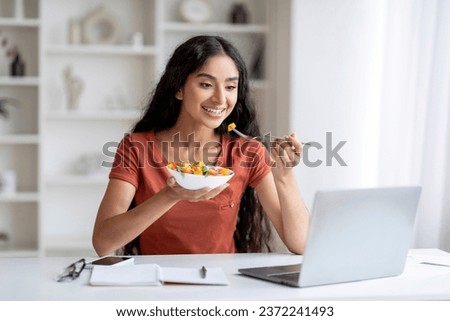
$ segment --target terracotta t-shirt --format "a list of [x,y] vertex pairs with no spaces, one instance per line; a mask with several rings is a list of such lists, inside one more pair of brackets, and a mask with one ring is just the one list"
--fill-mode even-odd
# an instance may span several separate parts
[[[217,162],[218,166],[232,168],[235,174],[229,182],[229,186],[222,192],[211,200],[196,202],[180,201],[144,231],[140,236],[141,253],[145,255],[156,254],[191,254],[214,253],[232,253],[236,251],[233,237],[236,226],[239,207],[241,197],[247,186],[255,187],[271,169],[268,160],[268,153],[259,142],[222,136],[222,149]],[[150,198],[166,186],[166,182],[170,174],[165,167],[167,163],[152,132],[128,134],[121,142],[116,152],[114,163],[109,176],[112,179],[119,179],[128,182],[136,187],[136,193],[134,199],[136,206]]]

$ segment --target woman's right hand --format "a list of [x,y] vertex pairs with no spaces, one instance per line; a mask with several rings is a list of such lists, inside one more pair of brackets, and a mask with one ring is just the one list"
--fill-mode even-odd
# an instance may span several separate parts
[[197,190],[189,190],[182,187],[176,182],[175,178],[171,176],[168,178],[167,183],[169,193],[173,196],[174,199],[181,200],[186,200],[191,202],[195,202],[199,201],[208,200],[213,198],[219,194],[230,185],[227,183],[212,189],[207,187]]

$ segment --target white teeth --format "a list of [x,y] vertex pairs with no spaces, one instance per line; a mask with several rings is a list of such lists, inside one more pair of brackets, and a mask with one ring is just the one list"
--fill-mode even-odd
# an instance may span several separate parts
[[217,116],[220,116],[224,110],[225,109],[219,109],[204,107],[202,107],[204,110]]

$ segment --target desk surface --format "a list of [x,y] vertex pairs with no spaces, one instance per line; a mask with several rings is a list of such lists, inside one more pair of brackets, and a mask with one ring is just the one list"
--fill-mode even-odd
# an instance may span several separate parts
[[436,249],[410,250],[404,272],[401,276],[332,285],[304,288],[294,288],[242,276],[237,272],[239,268],[272,265],[293,264],[301,262],[301,256],[275,253],[261,254],[241,254],[145,256],[137,257],[135,263],[153,263],[168,267],[198,267],[203,265],[211,267],[223,267],[230,284],[225,286],[171,285],[131,287],[96,287],[87,285],[91,271],[84,271],[79,279],[71,282],[57,283],[56,276],[64,267],[78,259],[69,257],[49,258],[0,258],[0,300],[115,300],[119,301],[178,300],[197,300],[201,301],[216,300],[380,300],[450,300],[450,267],[419,264],[421,256],[431,256],[449,261],[450,254]]

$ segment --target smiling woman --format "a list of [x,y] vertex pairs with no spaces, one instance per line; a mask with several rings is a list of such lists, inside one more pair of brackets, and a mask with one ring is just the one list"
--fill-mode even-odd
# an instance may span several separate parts
[[[270,232],[270,222],[290,250],[300,254],[303,250],[308,223],[308,214],[297,187],[292,169],[285,164],[301,154],[302,146],[293,134],[287,137],[289,144],[275,144],[270,151],[273,161],[266,161],[269,156],[262,144],[256,141],[247,141],[228,132],[227,124],[233,122],[252,137],[260,135],[255,108],[249,97],[247,71],[239,52],[225,38],[210,36],[197,36],[180,45],[171,57],[142,118],[134,127],[132,134],[126,136],[119,145],[110,175],[110,181],[98,212],[93,235],[94,246],[99,255],[105,255],[125,247],[125,254],[176,254],[253,252],[269,250]],[[165,166],[172,162],[201,162],[230,169],[235,174],[228,182],[216,187],[190,190],[178,185]],[[128,251],[131,241],[137,241],[138,245],[133,251]]]
[[227,56],[223,55],[219,55],[210,58],[199,70],[188,76],[187,80],[183,87],[178,90],[175,96],[181,101],[181,109],[180,118],[183,118],[191,124],[192,128],[191,132],[195,132],[195,127],[204,125],[212,129],[216,129],[232,111],[237,101],[238,75],[238,71],[233,60]]

